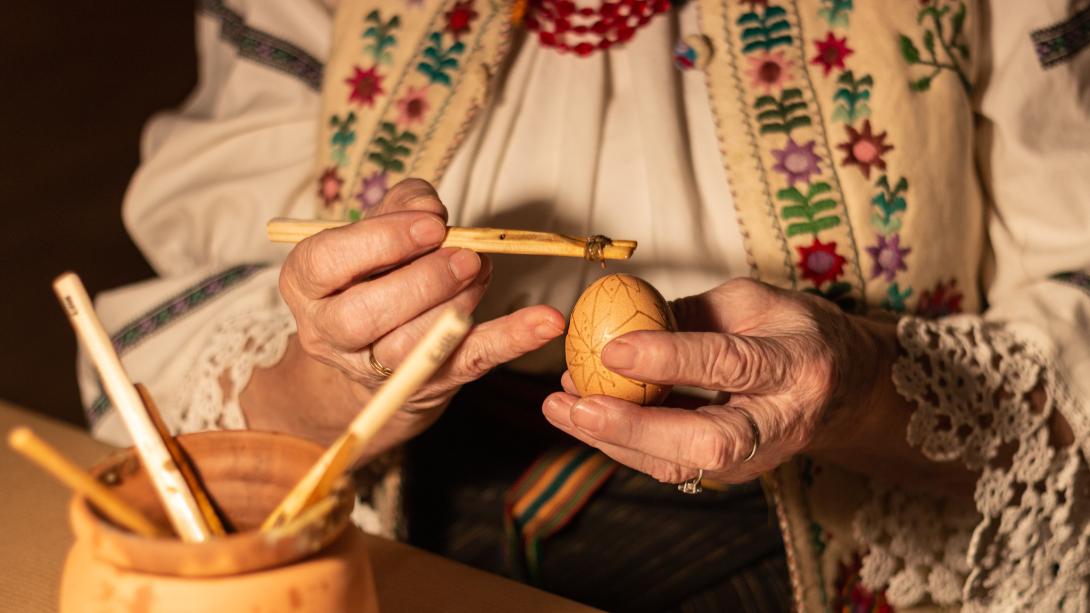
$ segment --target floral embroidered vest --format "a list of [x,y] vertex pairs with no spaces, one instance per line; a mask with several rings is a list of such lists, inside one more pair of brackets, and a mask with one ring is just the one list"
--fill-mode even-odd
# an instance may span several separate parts
[[[977,8],[959,0],[854,3],[850,0],[696,0],[701,33],[678,46],[679,63],[704,71],[721,150],[754,277],[776,285],[819,294],[855,312],[872,309],[937,316],[982,308],[979,287],[984,251],[984,201],[975,168],[971,96]],[[342,0],[336,19],[331,55],[325,71],[317,189],[323,219],[360,219],[379,202],[389,186],[410,175],[438,182],[475,116],[488,101],[493,78],[510,47],[517,20],[512,0]],[[835,468],[801,459],[776,471],[767,482],[777,501],[798,607],[802,610],[877,610],[884,606],[881,594],[870,594],[858,586],[857,547],[849,528],[852,513],[865,494],[866,482]]]

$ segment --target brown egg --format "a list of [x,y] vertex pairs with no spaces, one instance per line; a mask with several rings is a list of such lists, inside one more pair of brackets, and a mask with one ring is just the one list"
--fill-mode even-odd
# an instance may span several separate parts
[[613,372],[604,366],[601,360],[601,352],[610,341],[629,332],[644,330],[676,330],[676,323],[667,302],[655,288],[642,279],[626,274],[612,274],[599,279],[585,290],[572,309],[566,340],[566,362],[572,379],[580,395],[606,395],[645,405],[660,403],[670,391],[670,387],[636,381]]

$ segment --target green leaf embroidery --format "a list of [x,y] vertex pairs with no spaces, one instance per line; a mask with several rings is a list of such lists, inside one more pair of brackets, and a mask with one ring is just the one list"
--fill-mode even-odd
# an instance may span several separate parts
[[900,37],[900,50],[903,57],[909,64],[917,64],[920,60],[920,54],[913,41],[907,36],[902,34]]
[[921,92],[929,89],[933,80],[945,70],[955,73],[967,94],[971,92],[972,86],[961,63],[969,58],[969,48],[963,37],[963,30],[966,11],[964,0],[958,0],[957,9],[949,20],[950,32],[946,33],[946,19],[952,9],[949,5],[924,7],[918,12],[917,19],[919,24],[924,25],[925,21],[930,21],[930,26],[925,26],[921,41],[929,57],[923,58],[913,39],[903,34],[899,34],[899,43],[901,55],[910,66],[921,66],[931,68],[929,74],[908,80],[911,91]]
[[754,103],[754,108],[758,111],[757,118],[760,133],[782,133],[789,136],[794,129],[811,125],[811,119],[807,112],[808,108],[806,102],[802,100],[802,90],[794,89],[784,89],[779,99],[766,95],[758,97]]
[[891,187],[887,176],[883,175],[877,180],[876,185],[879,189],[879,193],[872,198],[872,203],[879,211],[874,215],[879,222],[874,225],[881,230],[890,227],[896,214],[903,212],[907,209],[907,203],[904,196],[908,189],[908,180],[902,177]]
[[834,27],[849,28],[849,16],[853,6],[852,0],[823,0],[823,7],[818,11],[818,15],[826,21],[830,27]]
[[837,205],[835,200],[828,198],[817,198],[833,190],[827,182],[818,182],[811,184],[805,195],[798,188],[792,187],[779,190],[776,195],[779,200],[791,203],[781,207],[781,217],[786,220],[799,219],[806,221],[798,221],[788,224],[786,231],[787,236],[791,237],[803,234],[810,234],[816,237],[823,231],[838,226],[841,222],[841,218],[836,214],[826,215],[821,214],[836,209]]
[[365,22],[371,24],[364,30],[362,37],[370,41],[363,47],[363,52],[374,58],[377,63],[384,64],[392,64],[392,55],[386,50],[396,44],[396,37],[392,34],[400,25],[400,18],[396,15],[385,21],[381,18],[378,10],[372,10],[365,18]]
[[870,117],[870,108],[868,102],[871,94],[870,89],[873,84],[873,78],[868,74],[856,78],[852,70],[847,70],[839,76],[837,81],[840,86],[834,94],[833,99],[837,102],[832,115],[832,121],[842,121],[850,124],[862,118]]
[[782,45],[789,45],[794,41],[790,33],[790,24],[786,18],[786,12],[782,7],[768,6],[761,16],[754,12],[748,12],[739,17],[736,23],[740,26],[745,26],[740,35],[743,45],[742,49],[744,53],[749,53],[759,50],[767,51]]
[[899,287],[899,283],[895,282],[889,286],[887,293],[887,298],[882,302],[881,306],[886,309],[896,312],[904,312],[906,309],[906,300],[911,296],[913,291],[911,287],[907,287],[902,291]]
[[918,92],[929,90],[933,75],[929,76],[923,77],[909,82],[910,90]]
[[399,132],[394,124],[389,122],[383,122],[380,126],[380,135],[375,138],[373,147],[368,153],[367,157],[383,170],[397,172],[402,172],[406,169],[402,158],[407,157],[411,152],[409,145],[415,144],[418,140],[414,133],[407,131]]
[[444,47],[442,43],[442,33],[434,32],[428,36],[431,43],[423,52],[424,60],[417,65],[417,70],[428,77],[431,83],[439,83],[449,87],[452,83],[450,72],[458,68],[459,62],[456,56],[462,54],[465,49],[465,44],[458,40],[449,47]]
[[356,137],[354,126],[357,117],[353,111],[349,111],[343,119],[337,115],[330,116],[330,126],[335,129],[330,138],[331,148],[331,158],[337,166],[342,167],[347,163],[347,148],[354,144]]

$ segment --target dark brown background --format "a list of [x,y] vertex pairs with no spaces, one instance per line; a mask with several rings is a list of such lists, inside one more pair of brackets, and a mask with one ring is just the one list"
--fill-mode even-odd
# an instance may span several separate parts
[[0,200],[3,210],[0,262],[5,296],[0,301],[0,398],[78,423],[83,420],[75,379],[75,339],[49,287],[54,276],[67,269],[78,271],[91,293],[149,277],[153,274],[124,231],[119,212],[125,187],[138,162],[139,137],[143,123],[155,111],[178,105],[193,87],[196,78],[193,36],[193,5],[188,2],[163,2],[70,0],[66,2],[16,2],[7,4],[0,25],[0,90],[0,116],[3,127],[0,148]]

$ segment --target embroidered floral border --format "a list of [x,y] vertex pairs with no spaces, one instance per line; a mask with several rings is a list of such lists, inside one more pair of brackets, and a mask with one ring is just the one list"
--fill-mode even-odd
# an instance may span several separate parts
[[295,45],[276,37],[248,26],[241,15],[227,7],[223,0],[200,0],[198,10],[214,16],[221,21],[221,38],[238,49],[239,56],[296,77],[315,90],[320,90],[323,74],[323,64],[318,60]]
[[[155,307],[110,337],[118,356],[123,355],[148,338],[209,302],[229,289],[244,281],[266,267],[266,264],[249,263],[232,267],[203,280],[169,300]],[[100,394],[87,410],[88,422],[93,425],[111,405],[109,398],[105,395],[100,386]]]
[[[501,12],[491,6],[481,14],[475,6],[475,0],[444,0],[435,9],[426,26],[426,34],[411,51],[402,73],[390,72],[386,67],[399,64],[393,60],[400,53],[406,53],[409,42],[403,30],[410,17],[393,8],[377,8],[365,14],[360,29],[360,51],[349,72],[341,82],[347,91],[343,103],[328,116],[330,165],[324,168],[318,178],[317,192],[324,206],[321,216],[356,220],[362,218],[381,201],[389,187],[414,171],[422,154],[445,116],[458,88],[467,76],[466,60],[483,44],[481,39]],[[374,131],[368,134],[361,119],[378,115]]]
[[1033,31],[1031,37],[1037,56],[1042,67],[1049,68],[1070,59],[1090,43],[1090,6],[1078,12],[1067,20],[1053,26]]
[[[730,29],[727,34],[732,56],[738,55],[742,61],[737,85],[762,165],[761,169],[772,198],[779,235],[799,259],[793,263],[793,286],[824,297],[851,311],[860,304],[864,282],[858,263],[858,250],[848,216],[822,113],[807,66],[805,38],[796,3],[766,2],[736,12],[726,7]],[[831,42],[830,52],[840,51],[840,56],[819,56],[843,67],[843,39]],[[828,75],[832,67],[826,64],[824,73]]]

